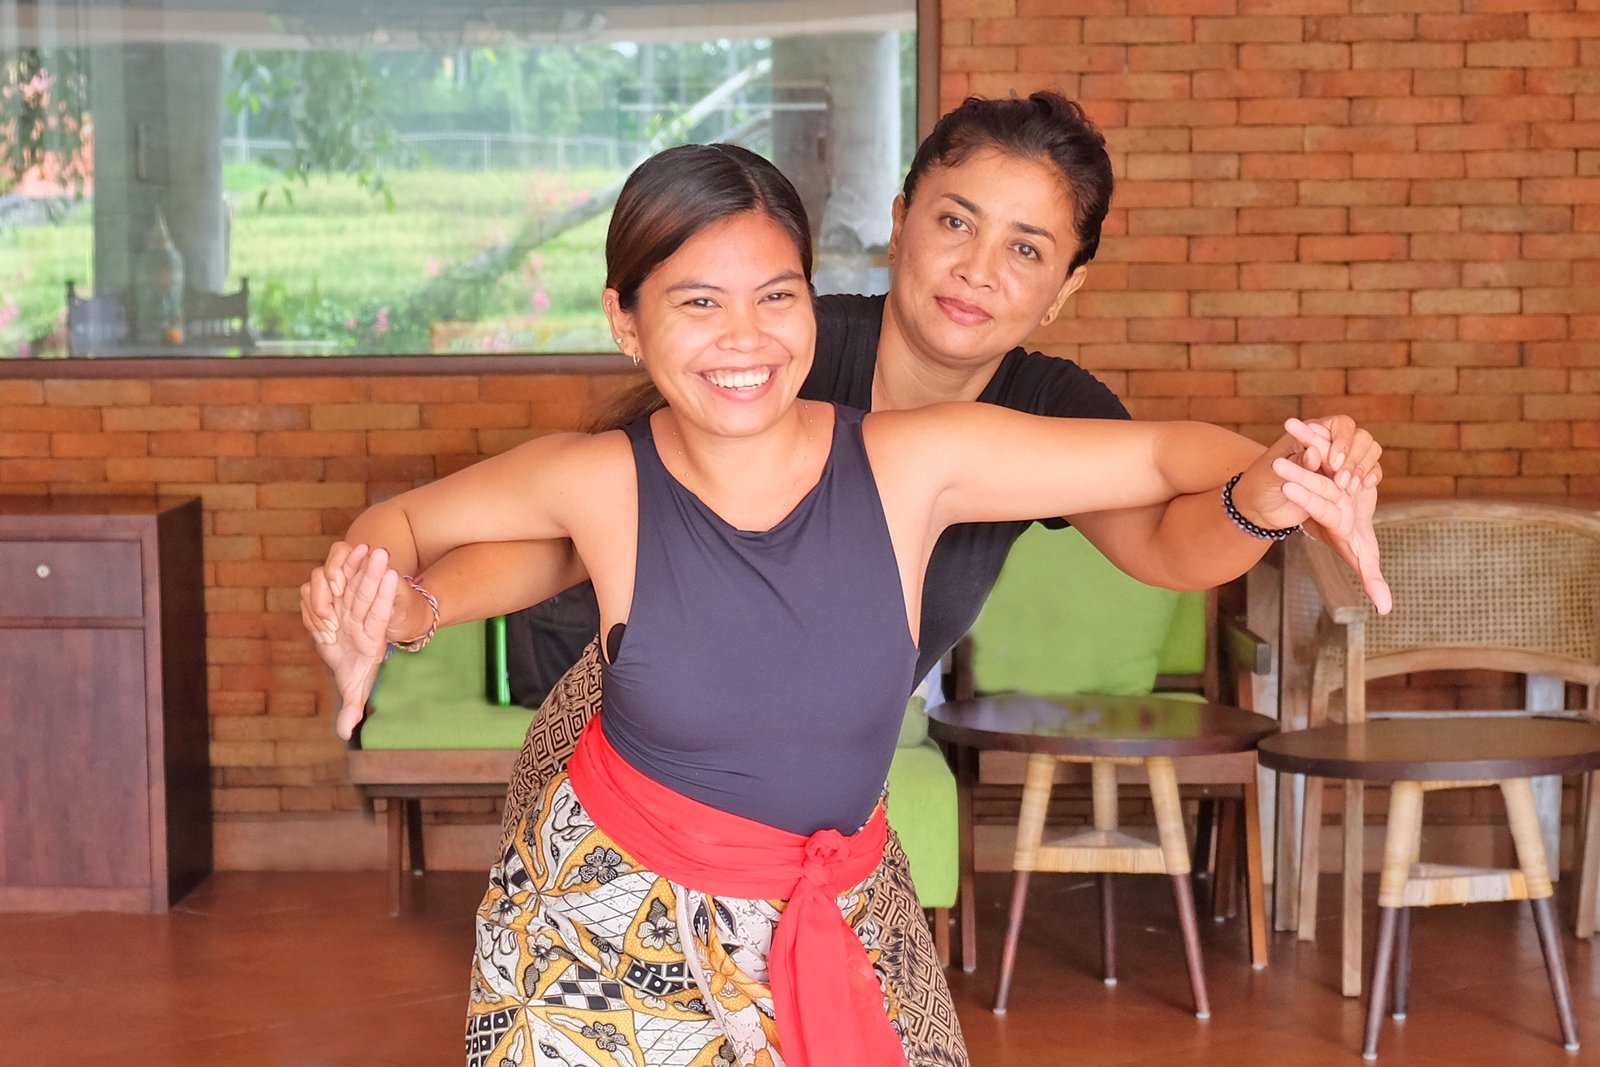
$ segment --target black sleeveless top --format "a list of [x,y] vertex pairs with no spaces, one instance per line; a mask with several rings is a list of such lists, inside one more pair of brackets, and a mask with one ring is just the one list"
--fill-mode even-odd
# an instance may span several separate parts
[[610,744],[635,768],[674,790],[721,809],[808,836],[824,827],[852,833],[868,819],[883,787],[914,678],[916,650],[910,638],[898,568],[862,436],[862,412],[836,407],[830,455],[818,482],[789,515],[767,532],[738,531],[719,517],[665,470],[645,418],[629,425],[639,485],[638,551],[633,602],[616,661],[603,666],[603,726]]

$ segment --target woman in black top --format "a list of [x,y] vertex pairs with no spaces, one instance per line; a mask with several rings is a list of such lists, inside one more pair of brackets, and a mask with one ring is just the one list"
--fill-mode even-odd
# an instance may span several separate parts
[[[1038,325],[1049,323],[1084,280],[1109,203],[1112,176],[1101,137],[1074,104],[1043,92],[1025,101],[970,101],[943,119],[920,151],[897,201],[890,250],[892,285],[888,298],[835,297],[819,300],[816,362],[801,395],[880,410],[973,398],[1029,412],[1066,417],[1127,417],[1121,405],[1102,384],[1073,364],[1017,348]],[[1241,572],[1257,554],[1213,501],[1199,508],[1182,501],[1167,506],[1068,517],[1115,563],[1144,581],[1179,588],[1205,588]],[[436,560],[394,560],[436,593],[445,624],[508,612],[566,588],[584,576],[568,543],[477,545]],[[1027,522],[954,527],[940,540],[928,569],[923,603],[919,669],[937,661],[973,620],[1011,544]],[[932,951],[898,851],[893,846],[873,913],[902,935],[902,1017],[929,1064],[965,1062],[943,983],[916,982]],[[345,548],[338,546],[303,591],[305,619],[339,680],[347,718],[364,704],[378,657],[352,655],[327,628],[334,596],[341,592]],[[592,712],[598,659],[581,660],[535,720],[507,802],[509,824],[554,765],[538,766],[531,753],[551,749],[547,737]],[[1376,485],[1378,448],[1346,418],[1327,422],[1330,461],[1342,486],[1352,477]],[[388,637],[399,642],[424,631],[431,610],[410,590],[402,589]],[[1063,195],[1071,202],[1074,234],[1043,233],[1033,220],[1057,216]],[[1241,442],[1228,465],[1241,470],[1259,456],[1260,447]],[[1335,542],[1353,562],[1362,546]]]

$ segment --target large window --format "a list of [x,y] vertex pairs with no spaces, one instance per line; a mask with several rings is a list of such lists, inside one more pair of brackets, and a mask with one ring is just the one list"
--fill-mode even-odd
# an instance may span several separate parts
[[670,144],[724,140],[743,144],[775,160],[803,193],[817,238],[819,290],[881,291],[890,204],[914,143],[914,0],[620,0],[383,0],[0,0],[0,359],[137,356],[568,353],[610,350],[599,305],[605,227],[620,183],[641,158]]

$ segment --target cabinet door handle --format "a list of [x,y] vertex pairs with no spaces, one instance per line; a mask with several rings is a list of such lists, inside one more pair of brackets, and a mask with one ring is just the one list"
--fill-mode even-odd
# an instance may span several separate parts
[[36,576],[41,579],[47,579],[52,573],[50,566],[46,563],[41,563],[36,566],[35,571]]

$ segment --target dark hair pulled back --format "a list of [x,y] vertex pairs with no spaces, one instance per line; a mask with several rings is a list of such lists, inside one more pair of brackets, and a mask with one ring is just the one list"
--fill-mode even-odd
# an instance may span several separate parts
[[1078,244],[1067,273],[1090,261],[1096,253],[1115,182],[1103,135],[1077,103],[1053,91],[1039,91],[1025,99],[968,97],[960,106],[942,117],[919,147],[904,182],[903,193],[908,204],[921,177],[934,167],[952,166],[985,149],[996,150],[1022,158],[1049,162],[1056,167],[1072,201],[1074,225]]

